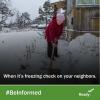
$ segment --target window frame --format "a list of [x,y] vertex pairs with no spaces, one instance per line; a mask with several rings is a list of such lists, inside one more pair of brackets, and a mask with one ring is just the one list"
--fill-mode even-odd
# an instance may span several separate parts
[[96,0],[93,0],[93,4],[89,3],[91,4],[87,3],[87,4],[78,3],[79,0],[76,0],[76,6],[86,5],[100,5],[100,1],[99,4],[96,3]]

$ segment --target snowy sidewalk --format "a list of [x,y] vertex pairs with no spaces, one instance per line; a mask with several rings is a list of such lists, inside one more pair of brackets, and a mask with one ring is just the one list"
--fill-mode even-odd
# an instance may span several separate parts
[[[0,71],[3,72],[7,71],[8,72],[22,72],[39,73],[46,72],[41,68],[47,68],[49,63],[49,59],[46,55],[46,51],[47,47],[46,41],[43,36],[43,32],[41,31],[36,30],[36,31],[18,32],[4,33],[0,33]],[[98,58],[99,54],[98,53],[99,42],[98,37],[96,37],[88,33],[87,34],[80,36],[73,40],[69,43],[67,41],[63,40],[59,40],[59,53],[60,57],[56,59],[53,63],[53,68],[57,68],[61,70],[61,73],[67,73],[72,72],[76,73],[80,72],[81,73],[86,72],[93,73],[97,72],[98,69],[96,65],[98,64]],[[27,68],[24,68],[25,67]]]

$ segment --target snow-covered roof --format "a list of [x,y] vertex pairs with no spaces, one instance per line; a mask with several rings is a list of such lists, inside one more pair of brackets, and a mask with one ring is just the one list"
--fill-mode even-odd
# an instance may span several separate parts
[[65,10],[63,8],[59,8],[61,9],[58,9],[58,13],[65,13]]
[[54,3],[60,1],[65,1],[63,0],[50,0],[51,3]]

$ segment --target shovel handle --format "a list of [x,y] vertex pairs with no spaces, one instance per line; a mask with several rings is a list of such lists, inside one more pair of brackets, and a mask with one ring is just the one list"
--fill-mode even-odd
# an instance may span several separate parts
[[55,46],[53,44],[53,47],[51,57],[49,67],[49,69],[52,69],[53,59]]

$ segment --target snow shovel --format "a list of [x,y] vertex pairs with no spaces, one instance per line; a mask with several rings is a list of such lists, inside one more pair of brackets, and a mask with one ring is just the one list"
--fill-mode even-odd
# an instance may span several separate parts
[[55,45],[53,45],[51,56],[49,62],[49,63],[47,68],[42,68],[42,70],[47,70],[48,74],[54,73],[53,72],[54,68],[53,70],[53,61],[54,53]]
[[48,74],[60,74],[61,72],[61,70],[59,69],[53,68],[53,60],[54,54],[54,50],[56,46],[57,45],[53,45],[51,57],[47,68],[42,68],[42,70],[47,70]]
[[49,65],[48,69],[49,67],[49,70],[52,70],[53,62],[54,53],[55,45],[53,45],[52,53],[51,56]]
[[53,60],[54,54],[54,50],[56,46],[56,45],[57,44],[53,45],[52,54],[51,55],[50,62],[48,68],[48,74],[58,74],[59,73],[60,74],[61,73],[60,69],[57,69],[53,68]]
[[48,74],[60,74],[61,72],[61,70],[56,68],[53,68],[53,60],[54,54],[54,50],[56,46],[56,44],[54,45],[53,46],[52,52],[49,65],[48,70]]

